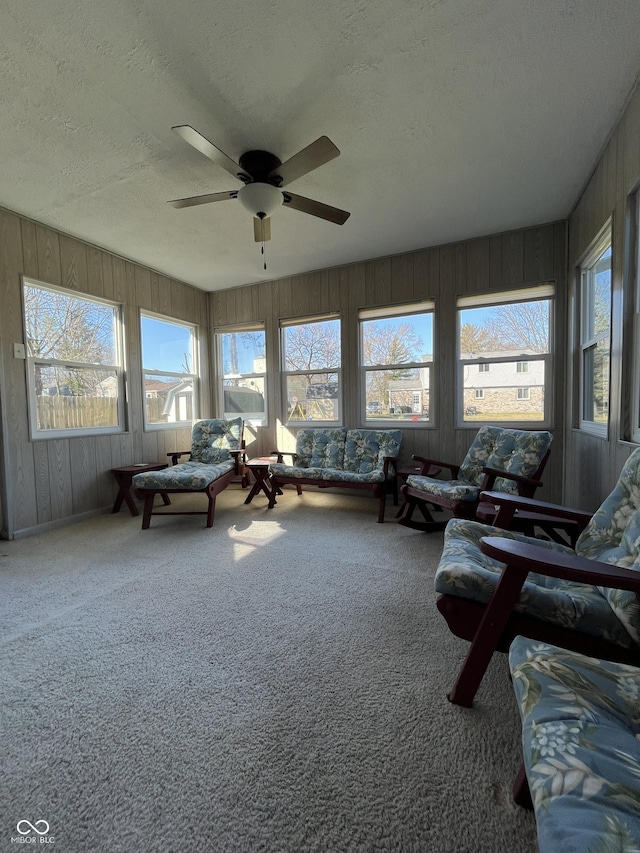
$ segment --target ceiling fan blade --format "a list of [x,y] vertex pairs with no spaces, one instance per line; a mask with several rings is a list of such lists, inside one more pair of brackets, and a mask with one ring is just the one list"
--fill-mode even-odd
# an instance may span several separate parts
[[272,170],[268,177],[281,176],[280,186],[285,186],[338,156],[340,152],[327,136],[322,136],[290,158],[284,163]]
[[270,217],[264,217],[261,219],[257,217],[253,217],[254,231],[254,238],[255,242],[265,242],[271,239]]
[[224,168],[237,178],[241,180],[251,178],[239,165],[192,127],[188,125],[172,126],[172,130],[186,142],[212,161]]
[[284,206],[315,216],[340,225],[344,224],[351,214],[345,211],[305,197],[286,192],[283,192],[283,202]]
[[208,194],[192,197],[167,201],[166,203],[177,209],[189,207],[237,198],[238,190],[228,191]]

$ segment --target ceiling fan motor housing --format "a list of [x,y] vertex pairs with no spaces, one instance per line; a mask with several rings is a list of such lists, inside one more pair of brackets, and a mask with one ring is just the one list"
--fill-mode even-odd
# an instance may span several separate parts
[[269,177],[270,173],[279,166],[282,165],[280,159],[269,152],[260,150],[252,150],[241,155],[239,159],[239,164],[245,172],[252,176],[253,181],[273,184],[278,187],[282,179],[277,175]]

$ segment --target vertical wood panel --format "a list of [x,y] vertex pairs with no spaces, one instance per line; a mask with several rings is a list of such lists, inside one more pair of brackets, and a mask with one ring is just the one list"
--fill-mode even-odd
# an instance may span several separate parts
[[36,225],[36,233],[38,260],[38,276],[42,281],[56,285],[61,285],[61,273],[60,254],[59,235],[55,232],[41,225]]

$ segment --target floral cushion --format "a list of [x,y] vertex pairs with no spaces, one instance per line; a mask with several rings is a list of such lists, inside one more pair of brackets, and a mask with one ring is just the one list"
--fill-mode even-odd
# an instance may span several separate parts
[[352,429],[347,432],[344,457],[344,471],[360,474],[369,474],[376,470],[382,472],[385,457],[397,457],[399,452],[402,439],[402,434],[400,430],[380,430]]
[[468,501],[472,502],[477,499],[479,492],[479,487],[462,480],[441,480],[421,475],[409,475],[406,482],[409,486],[429,494],[441,496],[453,501]]
[[335,469],[323,469],[321,473],[321,479],[339,482],[366,483],[375,483],[384,482],[384,473],[381,469],[376,469],[366,473],[362,473]]
[[[527,577],[515,609],[542,620],[565,627],[572,627],[582,632],[628,648],[634,648],[634,639],[614,612],[598,587],[549,577],[531,572]],[[480,538],[490,536],[497,536],[531,544],[557,552],[574,553],[570,548],[550,541],[540,540],[515,532],[502,530],[479,522],[453,518],[447,524],[442,555],[435,576],[435,587],[437,592],[483,603],[488,602],[501,575],[503,564],[485,555],[480,549]]]
[[525,767],[536,815],[540,853],[561,850],[565,853],[592,853],[610,851],[629,853],[639,850],[640,830],[640,668],[598,660],[518,636],[512,643],[509,658],[514,687],[523,723],[523,747]]
[[[540,464],[552,441],[552,434],[546,431],[532,431],[483,426],[479,430],[459,469],[457,478],[479,487],[483,479],[482,467],[486,466],[526,477],[532,477],[538,469]],[[517,485],[512,481],[501,478],[497,478],[492,490],[517,493]]]
[[342,428],[313,428],[299,430],[296,440],[296,451],[295,466],[305,468],[342,467],[344,458],[346,429]]
[[[640,463],[640,449],[636,449],[624,465],[617,483],[613,490],[596,512],[576,543],[576,551],[580,556],[626,567],[640,571]],[[601,591],[618,617],[639,644],[640,642],[640,603],[634,593],[602,587]]]
[[179,489],[199,491],[205,488],[212,482],[235,468],[235,463],[233,459],[228,459],[216,464],[206,464],[191,461],[183,463],[158,471],[144,472],[133,476],[132,483],[134,489]]
[[242,434],[242,417],[230,420],[222,419],[206,419],[197,421],[193,424],[192,433],[191,461],[209,464],[214,464],[230,458],[230,450],[240,450]]
[[323,468],[319,467],[302,467],[294,465],[290,465],[283,463],[273,463],[269,465],[270,475],[282,478],[295,478],[300,479],[304,478],[311,479],[322,479]]

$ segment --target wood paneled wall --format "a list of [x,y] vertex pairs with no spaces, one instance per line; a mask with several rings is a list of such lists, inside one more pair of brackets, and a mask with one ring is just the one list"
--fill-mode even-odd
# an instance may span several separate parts
[[[600,159],[569,219],[568,237],[569,283],[572,290],[575,286],[575,271],[582,257],[600,230],[611,216],[613,232],[612,273],[613,290],[612,313],[611,388],[609,434],[607,438],[595,437],[577,429],[579,388],[576,379],[568,383],[566,396],[567,430],[565,453],[565,503],[593,510],[611,490],[625,461],[636,445],[629,443],[634,355],[632,336],[632,323],[634,306],[633,277],[625,275],[625,257],[629,247],[629,236],[626,231],[626,208],[628,197],[640,180],[640,87],[636,86],[620,119],[610,136]],[[578,376],[579,355],[574,342],[567,366],[567,376]],[[575,318],[568,316],[567,332],[570,337]]]
[[[109,506],[115,497],[111,468],[139,461],[166,461],[166,452],[190,447],[190,428],[143,432],[143,412],[139,310],[144,309],[198,325],[201,333],[202,415],[210,415],[208,294],[12,213],[0,210],[0,409],[3,433],[2,444],[7,494],[0,497],[3,536],[10,536]],[[13,357],[13,342],[24,342],[21,302],[21,273],[47,283],[119,302],[124,308],[128,428],[125,434],[31,441],[29,437],[25,361]]]
[[359,425],[358,328],[358,309],[431,298],[436,302],[434,351],[435,359],[436,428],[406,428],[403,432],[402,462],[408,462],[413,453],[450,461],[461,461],[478,427],[456,428],[454,414],[455,407],[456,355],[455,347],[456,299],[460,295],[492,292],[554,279],[557,289],[556,357],[554,383],[558,391],[553,424],[554,444],[541,496],[548,500],[560,500],[561,490],[565,348],[564,321],[566,309],[566,222],[560,222],[305,274],[211,294],[211,329],[256,321],[265,323],[267,339],[268,405],[271,416],[269,425],[246,436],[251,455],[266,453],[275,447],[289,451],[295,444],[295,436],[282,423],[282,386],[272,378],[279,373],[279,320],[339,310],[342,320],[344,425],[351,427]]

